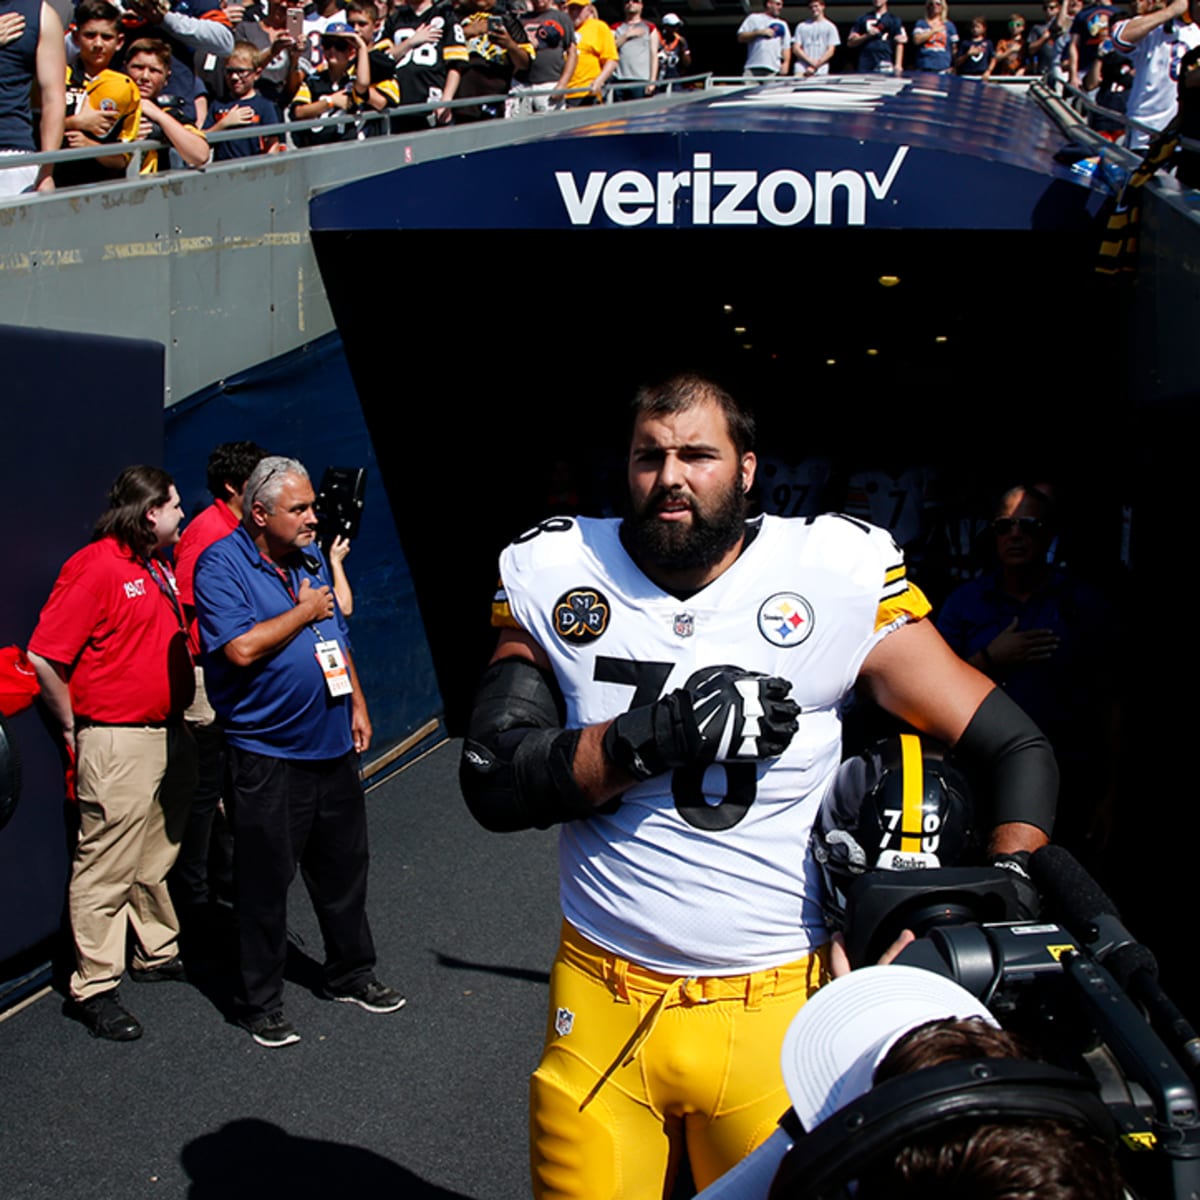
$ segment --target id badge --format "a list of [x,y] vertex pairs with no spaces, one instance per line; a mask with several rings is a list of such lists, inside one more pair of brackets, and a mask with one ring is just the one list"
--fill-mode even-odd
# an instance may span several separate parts
[[326,685],[331,696],[337,697],[351,694],[353,690],[352,684],[344,656],[336,639],[315,643],[315,653],[325,679]]

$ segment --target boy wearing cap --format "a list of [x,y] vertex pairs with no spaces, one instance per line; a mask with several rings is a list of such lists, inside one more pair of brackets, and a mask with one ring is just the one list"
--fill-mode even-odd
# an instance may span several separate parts
[[[337,22],[328,25],[321,37],[325,65],[301,84],[293,99],[290,114],[292,121],[304,121],[316,118],[381,111],[399,104],[399,88],[390,59],[384,52],[372,53],[368,43],[349,23]],[[355,123],[333,124],[294,134],[296,145],[306,147],[356,139],[384,132],[381,121],[367,125]]]
[[662,27],[660,31],[659,66],[659,80],[667,80],[679,78],[691,70],[692,58],[687,41],[679,32],[683,25],[682,19],[675,13],[667,13],[662,19]]

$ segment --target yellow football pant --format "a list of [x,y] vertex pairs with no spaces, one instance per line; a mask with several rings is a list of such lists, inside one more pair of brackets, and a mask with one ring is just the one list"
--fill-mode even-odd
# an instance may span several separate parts
[[543,1200],[661,1200],[670,1194],[680,1151],[686,1146],[696,1187],[704,1188],[767,1139],[789,1104],[779,1067],[783,1036],[794,1014],[827,978],[824,950],[785,966],[734,977],[675,978],[645,969],[602,950],[566,923],[551,976],[549,1021],[543,1058],[531,1081],[531,1162],[534,1197]]

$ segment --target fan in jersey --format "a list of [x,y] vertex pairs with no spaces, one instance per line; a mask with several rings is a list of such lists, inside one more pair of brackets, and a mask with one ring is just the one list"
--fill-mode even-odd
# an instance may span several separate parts
[[[435,3],[431,0],[418,0],[417,4],[395,8],[385,24],[385,37],[392,43],[388,52],[396,64],[395,74],[400,90],[400,105],[419,105],[450,101],[454,99],[468,60],[466,38],[451,3]],[[421,114],[397,116],[391,121],[393,132],[411,132],[449,123],[452,110],[441,109]]]
[[[1118,22],[1113,31],[1113,42],[1118,51],[1132,56],[1135,69],[1134,80],[1125,111],[1127,116],[1159,132],[1168,125],[1178,110],[1180,63],[1188,51],[1200,46],[1200,25],[1188,20],[1189,0],[1174,0],[1170,5],[1157,11]],[[1130,127],[1126,143],[1135,150],[1146,150],[1152,135],[1144,129]]]
[[453,121],[457,124],[494,119],[505,116],[505,100],[515,73],[522,72],[531,65],[536,52],[520,19],[510,11],[500,11],[495,0],[471,0],[470,11],[464,14],[462,27],[467,39],[468,59],[457,94],[459,99],[481,97],[488,101],[480,105],[454,110]]
[[746,493],[755,479],[754,420],[729,394],[701,376],[681,376],[638,393],[627,474],[633,515],[624,521],[552,517],[505,549],[493,622],[502,629],[465,738],[460,778],[468,805],[481,824],[499,831],[558,824],[563,938],[552,973],[546,1047],[531,1088],[531,1149],[535,1196],[627,1200],[667,1196],[678,1151],[686,1145],[696,1185],[703,1188],[769,1136],[787,1101],[778,1063],[783,1034],[792,1016],[825,978],[826,946],[818,872],[807,848],[812,822],[841,755],[841,705],[859,682],[887,709],[994,771],[996,816],[990,852],[1016,858],[1045,843],[1052,819],[1056,771],[1045,739],[1001,691],[952,653],[926,619],[929,603],[906,578],[903,557],[886,531],[841,516],[746,521]]
[[190,167],[205,166],[211,158],[211,149],[202,133],[184,118],[184,109],[180,98],[164,92],[171,75],[171,50],[161,39],[140,39],[131,46],[127,55],[125,70],[137,87],[141,98],[141,118],[138,139],[158,141],[161,147],[144,155],[140,171],[142,175],[157,174],[172,169],[172,154],[184,165]]
[[[64,148],[98,147],[136,140],[140,121],[140,97],[137,87],[129,77],[108,67],[123,43],[119,11],[105,0],[85,0],[76,8],[74,37],[80,48],[80,60],[66,71],[66,112]],[[59,187],[123,179],[130,155],[112,154],[95,159],[60,163],[54,175]]]
[[[399,103],[399,95],[390,60],[386,54],[371,51],[368,43],[347,22],[329,24],[322,37],[325,65],[302,83],[295,94],[290,110],[291,120],[298,121],[382,111]],[[384,132],[382,121],[367,123],[347,122],[296,132],[293,136],[297,145],[305,147],[357,139]]]

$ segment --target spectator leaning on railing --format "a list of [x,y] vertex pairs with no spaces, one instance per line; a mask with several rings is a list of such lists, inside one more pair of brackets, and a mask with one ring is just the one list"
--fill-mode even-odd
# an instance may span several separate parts
[[577,65],[571,80],[567,103],[570,108],[601,102],[604,87],[615,71],[619,60],[615,39],[609,26],[598,19],[594,6],[585,0],[567,0],[567,9],[574,25],[578,50]]
[[[1178,106],[1178,80],[1181,60],[1188,51],[1200,45],[1200,27],[1188,21],[1188,0],[1176,0],[1168,6],[1158,11],[1117,22],[1113,30],[1113,42],[1120,52],[1130,55],[1135,66],[1135,76],[1126,106],[1126,116],[1161,131],[1176,114]],[[1150,135],[1142,130],[1129,128],[1126,142],[1132,149],[1144,149],[1149,145]],[[1193,22],[1200,14],[1200,4],[1192,10]]]
[[[80,51],[79,61],[68,68],[66,75],[67,114],[65,124],[64,148],[77,149],[115,145],[136,140],[140,119],[140,100],[138,89],[127,75],[109,67],[123,44],[120,11],[106,0],[85,0],[75,9],[74,36]],[[60,164],[57,174],[58,185],[67,186],[122,179],[129,161],[129,154],[114,153],[99,157]]]
[[[59,149],[64,129],[66,69],[61,22],[54,10],[41,0],[8,0],[0,17],[0,122],[0,156]],[[46,191],[54,188],[53,167],[47,164],[40,166],[23,166],[0,171],[0,199],[29,191]],[[38,136],[35,142],[30,90],[36,79],[40,91],[41,107]]]
[[138,140],[153,140],[162,143],[162,148],[145,153],[139,173],[145,175],[161,173],[172,168],[172,151],[187,168],[205,166],[211,157],[211,150],[202,133],[184,118],[182,106],[178,98],[164,91],[170,78],[171,58],[170,48],[161,39],[138,39],[128,50],[125,70],[137,87],[141,97],[141,119],[138,131]]

